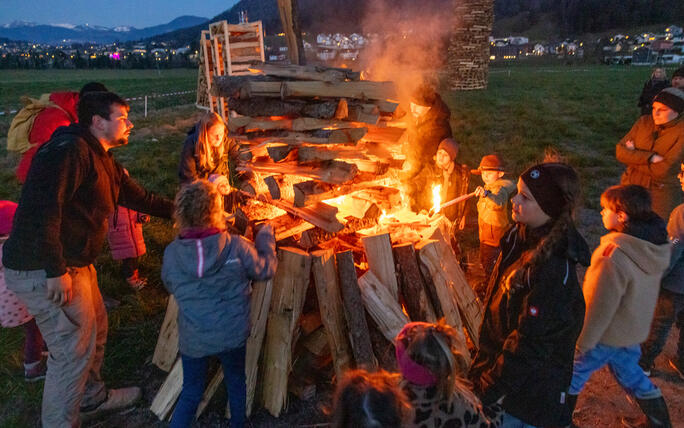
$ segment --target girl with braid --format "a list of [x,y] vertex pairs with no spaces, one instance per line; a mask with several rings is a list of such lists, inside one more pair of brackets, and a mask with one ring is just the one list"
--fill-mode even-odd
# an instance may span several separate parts
[[517,194],[512,200],[512,216],[515,223],[501,238],[501,253],[490,278],[484,303],[485,313],[480,333],[480,346],[470,371],[470,377],[483,404],[501,403],[504,409],[503,427],[564,426],[571,422],[568,392],[572,375],[575,344],[583,324],[585,305],[576,270],[577,263],[589,265],[590,255],[587,244],[575,227],[573,216],[580,192],[579,179],[574,169],[565,163],[540,163],[526,170],[517,182]]

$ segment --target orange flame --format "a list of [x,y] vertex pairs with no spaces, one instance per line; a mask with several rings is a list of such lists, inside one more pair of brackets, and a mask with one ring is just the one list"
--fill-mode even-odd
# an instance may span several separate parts
[[262,72],[262,70],[253,68],[248,68],[248,70],[249,72],[254,74],[258,74]]
[[441,185],[433,185],[432,189],[433,201],[433,205],[432,210],[434,213],[438,213],[440,211],[441,207]]

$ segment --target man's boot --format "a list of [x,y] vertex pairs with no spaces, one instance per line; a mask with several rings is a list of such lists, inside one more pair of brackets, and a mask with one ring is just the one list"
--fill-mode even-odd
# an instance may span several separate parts
[[622,418],[623,425],[634,428],[672,428],[668,410],[663,396],[651,399],[635,399],[645,416],[638,418]]

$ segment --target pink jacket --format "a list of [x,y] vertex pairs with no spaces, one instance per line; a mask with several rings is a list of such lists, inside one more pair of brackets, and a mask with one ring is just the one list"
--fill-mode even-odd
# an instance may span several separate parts
[[108,240],[113,259],[118,260],[137,257],[145,254],[146,250],[142,231],[143,215],[133,210],[118,205],[116,210],[109,218]]

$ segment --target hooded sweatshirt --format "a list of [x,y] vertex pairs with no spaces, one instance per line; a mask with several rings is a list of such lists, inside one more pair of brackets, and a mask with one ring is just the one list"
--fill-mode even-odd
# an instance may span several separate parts
[[592,256],[591,264],[586,273],[583,288],[586,304],[584,326],[577,343],[579,350],[585,352],[600,344],[616,347],[626,347],[642,343],[648,336],[658,296],[662,276],[669,264],[671,247],[666,238],[665,227],[662,219],[654,218],[649,223],[641,225],[634,234],[611,232],[601,238],[601,243]]
[[178,306],[179,347],[182,354],[191,358],[197,358],[217,354],[226,350],[243,346],[249,334],[251,280],[261,281],[272,278],[276,269],[275,241],[271,227],[267,227],[258,232],[254,245],[242,237],[231,235],[225,231],[194,238],[177,238],[166,247],[162,268],[162,279],[166,288],[176,299]]

